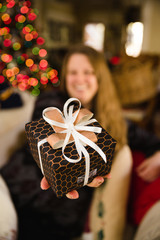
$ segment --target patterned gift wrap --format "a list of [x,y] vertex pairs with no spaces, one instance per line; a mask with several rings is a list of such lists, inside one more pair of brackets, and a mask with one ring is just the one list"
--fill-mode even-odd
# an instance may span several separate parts
[[[62,147],[58,149],[53,149],[48,142],[46,142],[40,146],[40,151],[41,159],[43,167],[44,175],[52,188],[58,197],[62,197],[71,190],[80,188],[84,186],[85,170],[86,167],[85,158],[83,155],[80,161],[76,163],[71,163],[65,159],[62,153]],[[111,169],[112,160],[115,148],[116,142],[100,125],[97,121],[89,125],[92,126],[101,127],[102,129],[101,133],[96,133],[97,139],[96,145],[103,151],[107,159],[107,164],[99,153],[89,146],[85,146],[85,147],[89,154],[90,158],[90,170],[89,174],[88,183],[92,181],[95,176],[103,176],[109,173]],[[42,118],[37,121],[33,121],[25,125],[26,133],[28,140],[31,152],[37,164],[41,168],[38,150],[38,143],[52,134],[55,133],[52,127]],[[78,155],[76,147],[74,142],[68,144],[65,148],[65,155],[69,158],[74,159],[78,159]]]

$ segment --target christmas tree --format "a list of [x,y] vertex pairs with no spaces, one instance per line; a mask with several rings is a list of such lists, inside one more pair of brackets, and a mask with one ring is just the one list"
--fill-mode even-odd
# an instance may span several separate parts
[[12,86],[17,88],[22,91],[29,90],[34,95],[39,95],[41,89],[43,89],[48,83],[52,83],[55,87],[59,85],[59,81],[57,75],[58,74],[56,70],[49,66],[47,59],[47,52],[45,48],[44,49],[45,42],[44,38],[40,36],[38,32],[34,26],[34,22],[36,19],[38,14],[38,10],[31,8],[31,2],[22,0],[17,1],[15,0],[3,0],[0,4],[0,84],[6,81],[10,83]]

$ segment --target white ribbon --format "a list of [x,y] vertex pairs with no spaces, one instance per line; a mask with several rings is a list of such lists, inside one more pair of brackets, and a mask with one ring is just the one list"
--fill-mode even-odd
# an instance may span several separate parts
[[[87,125],[97,121],[96,119],[83,120],[83,121],[74,125],[74,123],[79,113],[81,105],[80,101],[76,98],[69,98],[64,105],[63,109],[63,113],[57,108],[53,107],[49,107],[43,110],[42,117],[43,115],[44,120],[50,124],[52,127],[52,125],[66,129],[66,130],[61,131],[60,133],[66,133],[66,137],[65,137],[62,149],[62,153],[64,158],[69,162],[71,163],[75,163],[79,162],[82,158],[82,154],[84,154],[86,167],[85,172],[84,184],[85,186],[88,182],[90,169],[90,157],[88,152],[84,146],[88,145],[95,150],[96,150],[106,163],[107,163],[106,155],[104,153],[96,144],[86,137],[77,131],[88,131],[96,133],[101,133],[102,129],[101,127],[85,126]],[[74,141],[79,157],[78,159],[72,159],[67,157],[64,152],[66,147],[72,134]],[[45,112],[55,109],[59,111],[65,123],[61,123],[50,119],[45,116]],[[40,151],[40,146],[46,142],[48,142],[46,138],[38,142],[38,151],[41,169],[42,173],[44,174]],[[67,105],[74,101],[78,101],[79,105],[79,107],[75,114],[73,116],[73,111],[74,105],[69,106],[69,110]]]

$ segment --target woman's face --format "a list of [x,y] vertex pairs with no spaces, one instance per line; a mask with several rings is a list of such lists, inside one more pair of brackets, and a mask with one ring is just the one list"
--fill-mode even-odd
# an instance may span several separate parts
[[83,106],[90,106],[94,96],[96,95],[98,88],[98,82],[93,68],[87,57],[83,54],[77,53],[70,56],[67,66],[66,79],[66,88],[68,93],[70,97],[74,97],[78,98],[81,102]]

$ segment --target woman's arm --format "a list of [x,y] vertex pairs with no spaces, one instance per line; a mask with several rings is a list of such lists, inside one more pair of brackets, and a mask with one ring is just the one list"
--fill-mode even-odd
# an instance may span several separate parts
[[155,180],[159,177],[160,177],[160,151],[158,151],[153,154],[153,155],[146,159],[138,166],[137,171],[138,176],[142,178],[144,181],[151,182]]

